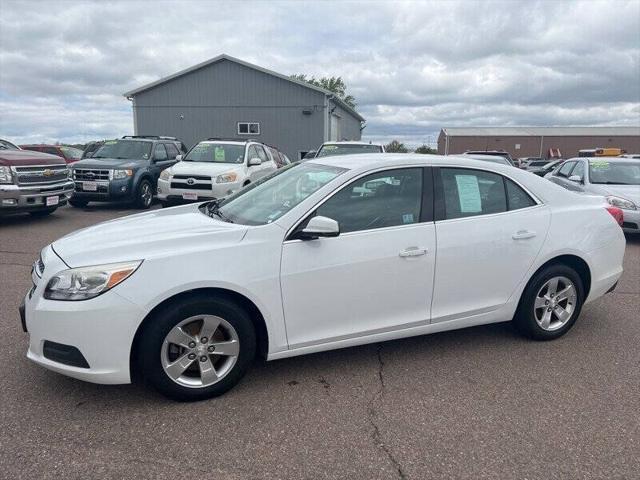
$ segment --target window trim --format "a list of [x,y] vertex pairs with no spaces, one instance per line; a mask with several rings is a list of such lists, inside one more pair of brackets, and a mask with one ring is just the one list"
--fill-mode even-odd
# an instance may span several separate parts
[[[260,122],[250,121],[241,121],[237,122],[237,134],[240,135],[260,135],[261,133]],[[240,132],[240,127],[241,123],[243,125],[247,124],[247,133],[244,133]],[[257,125],[258,132],[256,133],[251,133],[250,130],[251,130],[250,125]]]
[[[422,191],[420,219],[416,223],[398,225],[341,233],[334,238],[377,231],[385,231],[391,229],[413,227],[417,225],[429,223],[434,223],[434,203],[433,201],[435,196],[434,187],[433,167],[421,165],[395,165],[391,167],[387,166],[372,170],[362,173],[340,185],[312,207],[305,212],[287,231],[284,237],[283,243],[306,241],[290,237],[296,233],[299,226],[303,223],[319,208],[327,201],[343,189],[357,181],[367,176],[386,171],[412,169],[410,168],[422,169]],[[427,184],[431,187],[425,196],[425,187]]]
[[[541,200],[520,182],[509,176],[501,173],[476,167],[471,167],[455,165],[441,165],[433,167],[434,183],[434,222],[446,222],[475,219],[481,217],[487,217],[525,211],[534,208],[540,207],[545,204]],[[446,218],[444,200],[444,186],[442,181],[441,168],[451,169],[472,170],[494,174],[502,177],[505,193],[507,210],[503,212],[489,213],[456,218]],[[528,207],[513,210],[509,210],[508,196],[506,190],[506,179],[510,180],[524,191],[533,200],[534,204]]]

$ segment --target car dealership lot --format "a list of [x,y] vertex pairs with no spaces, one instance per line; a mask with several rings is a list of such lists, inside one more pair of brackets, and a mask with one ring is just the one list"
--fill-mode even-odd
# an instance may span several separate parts
[[0,395],[0,471],[9,478],[70,478],[147,476],[157,478],[218,474],[223,478],[440,478],[444,477],[537,478],[631,478],[640,470],[640,350],[640,325],[636,319],[640,306],[640,237],[628,237],[624,275],[615,292],[585,307],[576,327],[558,341],[543,343],[527,341],[513,333],[506,323],[317,354],[256,365],[239,386],[222,397],[200,403],[178,404],[137,386],[99,386],[76,381],[42,369],[26,360],[27,336],[20,329],[17,308],[30,283],[29,268],[43,246],[70,231],[137,211],[125,207],[101,205],[81,210],[64,207],[48,218],[34,219],[27,215],[0,219],[0,360],[5,367]]

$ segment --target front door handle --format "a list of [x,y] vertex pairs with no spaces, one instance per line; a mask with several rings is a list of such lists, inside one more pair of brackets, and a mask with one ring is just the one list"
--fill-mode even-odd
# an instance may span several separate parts
[[512,235],[512,238],[515,240],[529,239],[535,237],[536,233],[532,231],[524,230],[520,230]]
[[412,257],[426,255],[428,251],[426,248],[412,247],[410,247],[398,253],[400,257]]

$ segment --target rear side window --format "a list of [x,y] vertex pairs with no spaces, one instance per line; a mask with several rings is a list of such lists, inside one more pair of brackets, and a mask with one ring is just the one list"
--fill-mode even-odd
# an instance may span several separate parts
[[503,212],[507,211],[507,201],[503,177],[494,173],[478,170],[451,168],[441,168],[441,173],[444,199],[445,219],[452,219]]
[[505,177],[505,181],[507,196],[507,202],[508,210],[515,210],[530,207],[536,204],[534,200],[520,187],[512,181],[506,178]]

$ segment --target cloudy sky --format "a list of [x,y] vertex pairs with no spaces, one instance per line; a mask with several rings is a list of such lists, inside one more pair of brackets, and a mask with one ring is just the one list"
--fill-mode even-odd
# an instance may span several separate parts
[[413,2],[238,2],[26,1],[0,0],[0,136],[18,142],[78,142],[133,133],[131,106],[121,93],[223,53],[285,74],[342,75],[367,122],[365,138],[386,141],[396,138],[411,145],[434,141],[442,126],[527,125],[640,125],[640,1],[526,1],[486,2],[464,1]]

